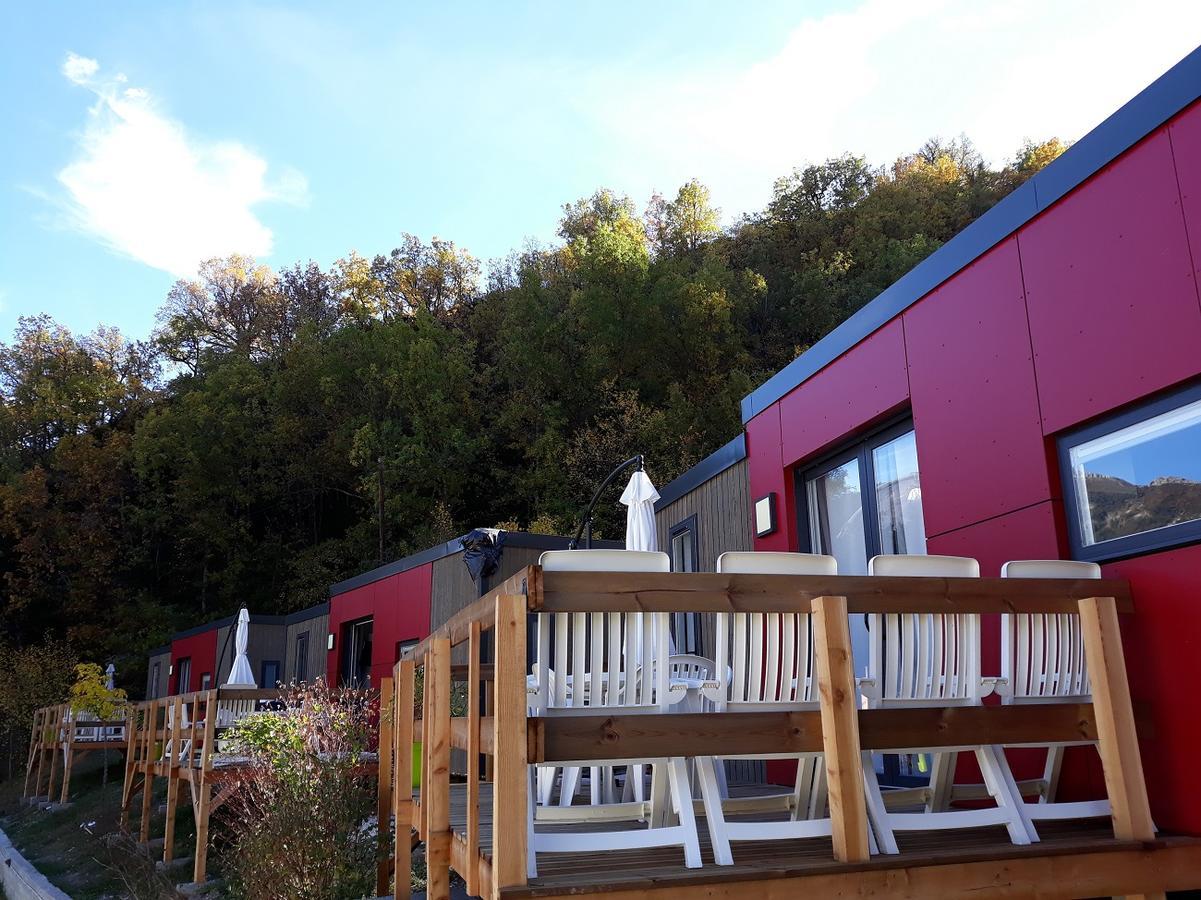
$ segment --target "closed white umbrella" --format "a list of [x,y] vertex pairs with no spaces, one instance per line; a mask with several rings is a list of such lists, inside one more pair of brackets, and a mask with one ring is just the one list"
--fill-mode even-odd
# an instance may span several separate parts
[[626,550],[654,551],[658,550],[654,510],[654,504],[661,496],[645,472],[637,469],[633,474],[621,497],[621,502],[627,506]]
[[106,669],[106,689],[110,691],[114,690],[115,676],[115,666],[113,663],[109,663]]
[[235,659],[228,679],[222,687],[257,687],[247,655],[249,615],[247,609],[243,608],[239,612],[235,636]]

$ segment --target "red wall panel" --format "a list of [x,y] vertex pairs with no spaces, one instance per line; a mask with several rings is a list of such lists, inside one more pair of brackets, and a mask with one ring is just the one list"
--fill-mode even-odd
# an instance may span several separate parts
[[[217,653],[217,629],[214,627],[200,633],[172,640],[171,661],[173,672],[170,678],[170,693],[175,694],[200,690],[202,674],[207,673],[211,675],[211,686],[217,687],[219,676],[214,670]],[[178,681],[180,673],[179,659],[191,658],[191,668],[190,685],[181,685]]]
[[328,652],[327,669],[331,683],[338,684],[345,673],[340,670],[344,636],[341,630],[345,624],[369,616],[373,617],[371,681],[377,687],[380,679],[389,676],[396,657],[397,642],[427,637],[430,626],[430,606],[433,564],[427,563],[338,595],[331,599],[329,630],[336,635],[335,649]]
[[1201,767],[1196,749],[1201,745],[1201,718],[1197,714],[1197,662],[1201,657],[1201,588],[1197,579],[1201,568],[1201,546],[1193,546],[1103,565],[1104,575],[1131,580],[1136,611],[1121,622],[1128,673],[1135,709],[1147,716],[1140,746],[1155,822],[1162,829],[1201,833]]
[[1162,128],[1020,231],[1019,240],[1044,430],[1053,433],[1197,374],[1201,318],[1167,129]]
[[1046,500],[1053,496],[1044,447],[1017,244],[1011,237],[908,310],[903,316],[910,389],[921,475],[923,510],[928,534],[938,534]]
[[[780,405],[775,404],[751,419],[746,425],[749,482],[752,502],[770,493],[776,493],[777,531],[763,538],[755,537],[754,548],[759,551],[786,551],[795,548],[795,514],[792,510],[792,474],[785,470],[781,452]],[[755,536],[752,507],[752,520],[748,525],[751,534]]]
[[844,440],[854,431],[904,405],[909,399],[909,384],[906,371],[905,346],[902,322],[896,318],[823,369],[779,402],[783,461],[790,466]]
[[1169,128],[1169,132],[1185,221],[1187,226],[1192,258],[1194,287],[1198,289],[1198,280],[1201,276],[1201,103],[1197,103],[1173,120]]

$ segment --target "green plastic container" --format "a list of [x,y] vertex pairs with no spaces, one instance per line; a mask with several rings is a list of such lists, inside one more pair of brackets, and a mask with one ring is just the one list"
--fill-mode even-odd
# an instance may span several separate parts
[[414,788],[420,788],[422,781],[422,742],[414,740],[412,754],[412,784]]

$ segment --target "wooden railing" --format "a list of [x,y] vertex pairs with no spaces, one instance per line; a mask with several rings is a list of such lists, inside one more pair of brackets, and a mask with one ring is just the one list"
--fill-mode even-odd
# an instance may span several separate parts
[[[395,872],[395,896],[409,896],[410,828],[425,842],[430,898],[448,897],[450,868],[462,875],[471,894],[498,898],[502,889],[527,884],[527,765],[534,763],[676,756],[683,745],[690,756],[820,751],[825,758],[835,859],[848,863],[868,859],[868,823],[861,770],[862,749],[1097,741],[1117,839],[1148,840],[1154,836],[1137,741],[1117,616],[1132,609],[1128,583],[1114,580],[964,579],[840,576],[828,577],[706,574],[552,573],[529,567],[436,630],[394,667],[395,699],[388,724],[393,754],[381,753],[381,799],[386,795],[396,822],[392,859],[380,864],[380,893],[386,893],[389,871]],[[527,718],[527,615],[542,612],[621,612],[812,613],[820,710],[811,712],[724,713]],[[860,710],[852,665],[848,615],[866,613],[1079,613],[1093,692],[1093,703]],[[450,823],[450,748],[467,751],[466,820],[464,831],[452,831]],[[491,762],[493,831],[490,853],[479,852],[480,754]],[[467,680],[467,716],[451,718],[452,678]],[[421,791],[415,798],[410,773],[414,741],[421,741]],[[467,667],[451,667],[451,647],[467,644]],[[413,710],[416,670],[424,674],[420,719]],[[493,632],[491,666],[482,657],[488,631]]]
[[[75,761],[80,756],[97,750],[122,749],[125,744],[128,722],[126,717],[103,720],[81,718],[79,713],[73,711],[69,702],[41,708],[35,711],[31,731],[23,796],[27,799],[44,797],[52,802],[61,765],[61,785],[59,802],[64,804],[69,801],[70,784]],[[45,773],[46,795],[41,793]]]

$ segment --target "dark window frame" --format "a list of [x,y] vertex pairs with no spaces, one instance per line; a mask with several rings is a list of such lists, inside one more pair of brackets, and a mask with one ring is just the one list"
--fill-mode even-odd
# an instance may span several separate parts
[[192,660],[191,656],[179,658],[175,664],[175,670],[176,694],[184,694],[190,692]]
[[834,449],[794,470],[794,482],[797,499],[798,539],[801,552],[815,552],[809,510],[808,483],[811,479],[853,460],[858,462],[860,480],[866,555],[869,560],[882,552],[879,535],[878,507],[875,489],[875,474],[871,451],[908,433],[916,431],[911,410],[901,415],[892,417],[882,424],[841,443]]
[[672,571],[675,571],[675,562],[672,550],[675,538],[684,533],[688,533],[692,550],[693,572],[700,571],[699,564],[699,549],[697,515],[695,513],[671,526],[668,530],[667,550],[672,563]]
[[149,699],[156,699],[159,695],[159,684],[161,676],[161,662],[156,662],[152,664],[151,683],[151,694]]
[[1082,426],[1064,432],[1055,440],[1071,558],[1093,562],[1108,562],[1194,544],[1201,543],[1201,518],[1088,545],[1084,544],[1079,517],[1079,498],[1071,468],[1070,452],[1073,448],[1197,401],[1201,399],[1201,383],[1196,383],[1124,407]]

